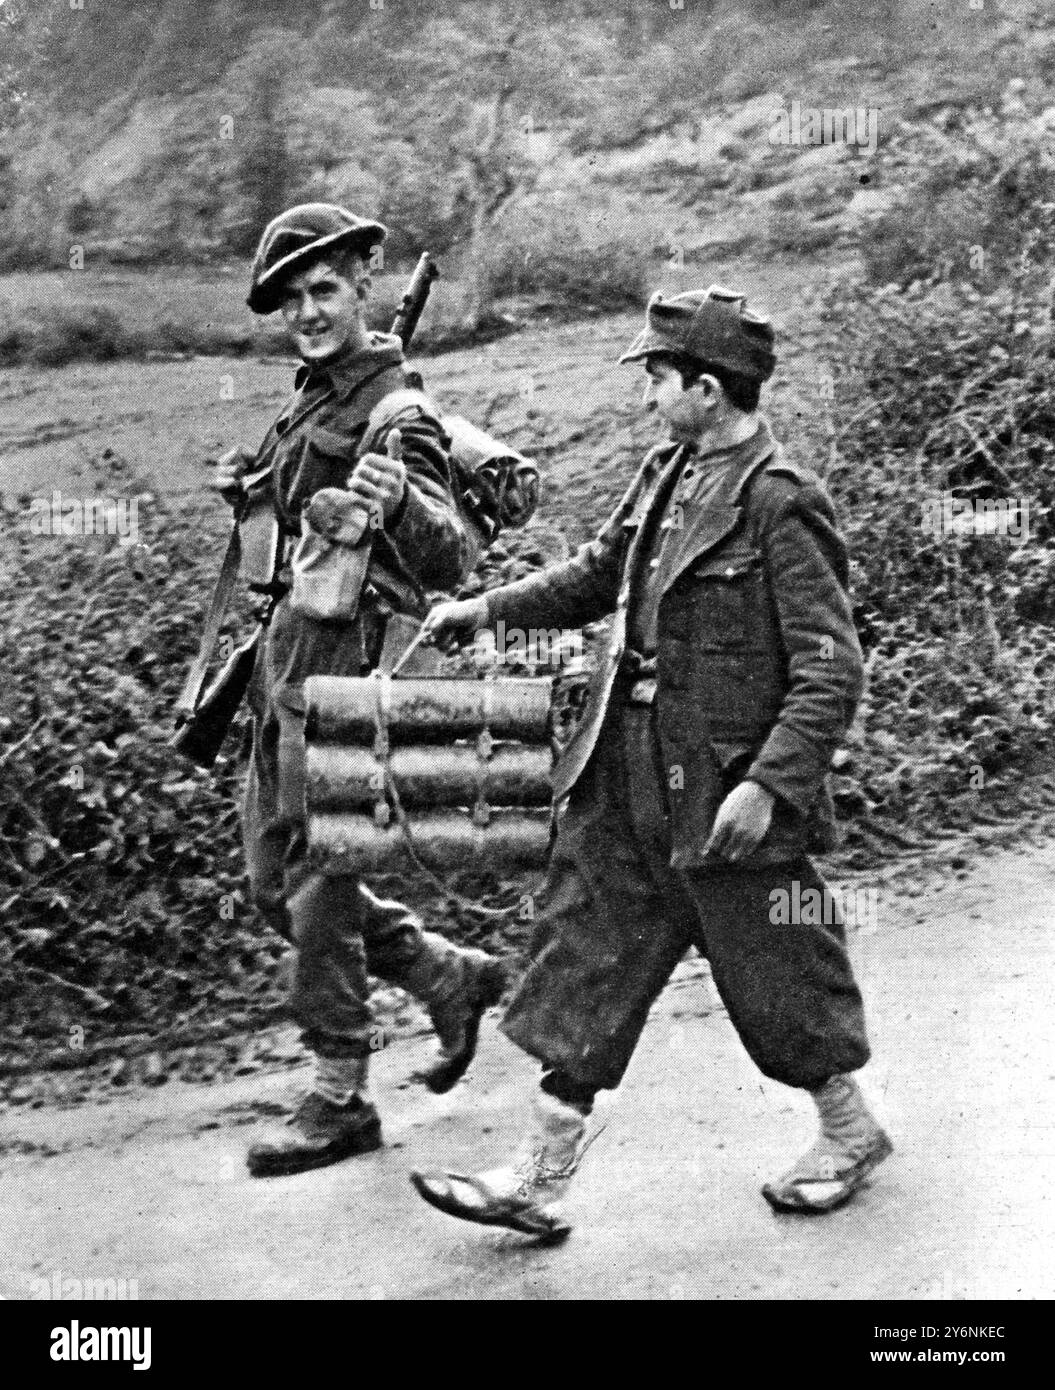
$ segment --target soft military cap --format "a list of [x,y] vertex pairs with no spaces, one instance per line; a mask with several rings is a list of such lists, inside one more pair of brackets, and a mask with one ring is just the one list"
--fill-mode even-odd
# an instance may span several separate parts
[[721,366],[759,383],[768,379],[775,369],[774,332],[769,320],[747,311],[745,295],[713,284],[705,291],[689,291],[667,298],[661,292],[653,295],[646,309],[646,326],[619,360],[623,363],[640,360],[657,353],[669,353],[687,356],[702,364]]
[[251,268],[251,283],[247,303],[257,314],[269,314],[279,307],[281,287],[290,275],[324,250],[340,246],[354,249],[366,254],[387,235],[387,229],[378,222],[362,218],[335,204],[318,202],[298,205],[274,218],[263,231]]

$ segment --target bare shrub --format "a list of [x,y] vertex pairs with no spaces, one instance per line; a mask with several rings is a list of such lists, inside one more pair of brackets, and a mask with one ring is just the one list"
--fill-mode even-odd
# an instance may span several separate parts
[[593,203],[571,200],[559,205],[524,202],[510,208],[491,230],[477,250],[489,300],[512,295],[553,295],[561,306],[611,310],[644,304],[655,269],[651,256],[651,240],[646,222],[628,215],[620,201]]

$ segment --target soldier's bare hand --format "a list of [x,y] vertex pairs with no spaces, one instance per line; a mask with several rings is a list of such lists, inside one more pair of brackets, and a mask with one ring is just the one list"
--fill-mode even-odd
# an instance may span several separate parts
[[732,862],[737,862],[748,856],[762,841],[770,825],[775,799],[772,793],[759,784],[749,780],[741,783],[730,792],[720,805],[711,834],[705,848],[704,853],[714,853]]
[[241,446],[236,446],[218,458],[206,460],[215,470],[207,484],[209,489],[218,493],[233,507],[237,505],[244,492],[244,477],[251,470],[256,457],[248,450]]
[[400,432],[392,429],[386,442],[386,454],[367,453],[359,460],[348,481],[347,489],[367,513],[374,528],[381,526],[390,519],[403,499],[407,480],[405,466],[402,461],[402,448]]
[[485,597],[445,602],[434,607],[425,618],[423,626],[426,635],[442,650],[449,653],[470,640],[488,624],[488,609]]

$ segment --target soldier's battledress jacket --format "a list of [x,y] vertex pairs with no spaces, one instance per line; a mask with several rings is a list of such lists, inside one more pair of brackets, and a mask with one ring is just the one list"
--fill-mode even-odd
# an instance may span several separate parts
[[[277,518],[289,536],[299,536],[302,511],[320,488],[345,486],[352,472],[371,411],[386,394],[406,387],[401,344],[393,336],[373,333],[370,348],[320,369],[301,368],[296,377],[296,393],[273,424],[260,451],[259,466],[269,468],[259,487],[269,495]],[[405,496],[397,514],[373,535],[373,548],[366,580],[366,612],[374,595],[394,611],[424,615],[427,590],[456,588],[465,568],[469,545],[453,499],[447,442],[435,420],[413,408],[397,420],[403,437],[403,458],[408,478]],[[298,616],[283,601],[271,622],[270,645],[286,700],[297,706],[297,688],[309,674],[360,675],[364,657],[355,636],[361,622],[318,622]]]
[[[400,427],[407,478],[406,494],[396,514],[372,534],[372,550],[359,613],[353,621],[316,621],[294,611],[285,597],[276,605],[250,695],[258,715],[270,704],[285,725],[284,712],[296,717],[303,713],[303,681],[312,674],[360,676],[374,666],[383,640],[386,614],[396,611],[422,617],[428,608],[427,591],[455,589],[464,576],[470,547],[453,498],[448,442],[437,419],[413,405],[392,422]],[[320,488],[345,486],[355,465],[371,412],[383,397],[406,386],[402,345],[393,335],[373,334],[368,348],[320,368],[301,368],[295,380],[296,392],[277,418],[262,444],[249,494],[254,503],[268,502],[287,536],[299,537],[302,511]],[[280,757],[281,800],[284,813],[292,818],[302,796],[302,769],[294,747],[289,757]],[[284,741],[299,744],[303,734],[293,726]]]
[[[674,869],[715,867],[703,851],[723,796],[745,777],[766,786],[777,798],[770,830],[742,867],[780,863],[832,848],[837,840],[828,777],[831,758],[852,720],[863,686],[863,661],[847,594],[848,562],[830,499],[816,474],[789,461],[761,416],[758,432],[746,442],[707,459],[702,500],[683,488],[686,449],[667,442],[651,451],[621,502],[596,537],[568,562],[487,594],[489,619],[523,627],[578,627],[614,612],[610,640],[591,684],[583,720],[554,773],[555,796],[571,793],[603,732],[613,693],[625,690],[628,638],[645,628],[656,670],[655,717],[669,807]],[[646,589],[657,599],[651,620],[640,611]],[[678,484],[683,490],[675,526],[668,506]]]

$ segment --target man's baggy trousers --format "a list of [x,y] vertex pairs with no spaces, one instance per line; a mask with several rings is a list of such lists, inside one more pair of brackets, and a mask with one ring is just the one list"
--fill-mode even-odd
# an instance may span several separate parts
[[590,762],[574,788],[560,822],[532,945],[531,962],[500,1027],[513,1042],[584,1089],[615,1088],[623,1076],[652,1005],[690,944],[708,959],[716,988],[748,1053],[764,1074],[792,1087],[815,1088],[834,1075],[859,1069],[869,1058],[861,996],[851,970],[840,913],[827,925],[773,923],[774,890],[824,890],[825,884],[809,858],[763,868],[672,869],[664,787],[650,708],[613,703]]

